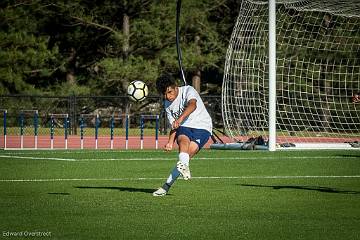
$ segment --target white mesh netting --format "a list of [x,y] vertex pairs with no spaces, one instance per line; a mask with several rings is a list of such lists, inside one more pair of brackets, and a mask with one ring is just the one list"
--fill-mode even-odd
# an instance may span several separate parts
[[[276,123],[278,143],[289,142],[343,142],[360,140],[360,102],[356,103],[356,94],[360,94],[360,2],[355,0],[351,1],[318,0],[308,1],[287,0],[289,1],[277,1],[276,11],[277,67],[277,91],[277,116]],[[222,110],[225,128],[230,135],[236,139],[259,135],[268,136],[268,6],[267,1],[252,1],[244,0],[229,44],[226,59],[222,95]]]

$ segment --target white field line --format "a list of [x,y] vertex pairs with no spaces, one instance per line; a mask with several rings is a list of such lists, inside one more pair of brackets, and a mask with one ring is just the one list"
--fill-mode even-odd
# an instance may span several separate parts
[[[221,179],[310,179],[333,178],[360,178],[360,175],[346,175],[342,176],[338,175],[330,176],[323,176],[319,175],[319,176],[314,175],[314,176],[309,175],[307,176],[206,176],[192,177],[192,179],[206,180]],[[138,181],[159,180],[163,180],[167,178],[149,178],[141,177],[139,178],[65,178],[43,179],[0,179],[0,182],[55,182],[76,181]]]
[[76,161],[75,159],[63,158],[56,158],[40,157],[36,157],[24,156],[8,155],[0,155],[0,158],[8,158],[25,159],[47,160],[66,161]]
[[[154,158],[146,158],[148,157],[140,158],[86,158],[82,159],[68,158],[61,158],[45,157],[23,156],[18,156],[18,154],[8,154],[4,155],[0,155],[0,158],[13,158],[20,159],[43,160],[67,161],[74,162],[80,162],[103,161],[160,161],[173,160],[175,157],[171,157],[161,158],[162,157]],[[360,158],[357,156],[317,156],[313,157],[303,156],[294,156],[290,157],[288,156],[284,157],[278,156],[280,157],[195,157],[194,160],[198,159],[199,160],[277,160],[300,159],[333,159],[354,158]]]
[[[270,160],[291,159],[333,159],[354,158],[358,158],[360,157],[354,156],[331,156],[333,157],[325,156],[312,157],[302,156],[304,157],[299,156],[296,156],[292,157],[196,157],[192,159],[195,160]],[[172,160],[174,159],[174,157],[160,158],[148,158],[144,157],[146,158],[131,158],[127,159],[117,158],[108,158],[86,159],[79,159],[76,161],[146,161],[150,160],[151,161]]]

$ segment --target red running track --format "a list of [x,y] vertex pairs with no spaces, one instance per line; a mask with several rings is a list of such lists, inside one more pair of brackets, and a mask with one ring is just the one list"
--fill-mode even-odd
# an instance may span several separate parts
[[[12,149],[10,148],[21,149],[21,136],[7,136],[6,144],[6,148]],[[51,149],[51,140],[50,136],[38,136],[37,143],[37,149]],[[79,136],[68,136],[67,145],[68,149],[81,149],[81,141]],[[144,136],[143,145],[143,149],[155,149],[156,145],[155,136]],[[111,141],[110,137],[98,137],[98,149],[111,149]],[[23,149],[31,149],[35,148],[35,136],[24,136],[23,141]],[[126,149],[126,141],[125,137],[114,137],[113,144],[113,149]],[[128,149],[140,149],[141,145],[140,136],[134,137],[129,137],[128,144]],[[53,149],[65,149],[65,140],[64,136],[54,136],[53,145]],[[83,144],[83,149],[96,149],[96,142],[94,137],[84,137]],[[168,138],[167,136],[159,136],[158,143],[158,148],[161,149],[164,147],[167,142]],[[0,148],[4,148],[4,138],[0,138]],[[210,139],[204,148],[208,148],[212,142]],[[177,148],[176,142],[175,147]]]
[[[277,137],[277,142],[282,143],[286,142],[297,143],[336,143],[342,143],[347,142],[360,141],[360,139],[355,137],[351,138],[340,138],[318,137],[311,138],[309,137],[281,137]],[[7,141],[6,148],[21,149],[21,136],[7,136]],[[50,136],[38,136],[37,148],[42,149],[51,149],[51,141]],[[68,136],[68,149],[81,149],[81,141],[79,136]],[[140,149],[141,145],[140,136],[130,136],[128,142],[128,149]],[[35,136],[24,136],[23,141],[23,149],[35,149]],[[110,137],[98,137],[98,149],[111,149],[111,142]],[[143,147],[145,149],[155,149],[156,144],[154,136],[144,136]],[[65,149],[65,141],[64,136],[54,136],[53,147],[55,149]],[[96,144],[94,137],[84,137],[83,144],[83,149],[95,149]],[[125,144],[125,137],[114,137],[113,144],[113,149],[126,149]],[[158,144],[158,148],[162,149],[167,142],[168,136],[159,136]],[[0,137],[0,148],[4,148],[4,137]],[[209,148],[213,142],[210,138],[204,148]],[[242,141],[246,141],[249,137],[244,136],[237,138]],[[230,142],[229,138],[223,137],[224,142]],[[177,146],[175,142],[175,149]]]

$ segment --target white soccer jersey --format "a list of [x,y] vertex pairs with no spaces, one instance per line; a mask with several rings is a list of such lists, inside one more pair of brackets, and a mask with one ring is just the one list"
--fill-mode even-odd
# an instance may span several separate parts
[[165,100],[165,110],[167,114],[167,117],[171,125],[181,114],[182,114],[187,105],[187,102],[192,99],[196,99],[196,108],[181,124],[181,126],[199,129],[204,129],[212,133],[212,120],[209,114],[206,109],[202,100],[196,90],[191,86],[183,86],[178,88],[179,90],[178,95],[174,101],[172,102]]

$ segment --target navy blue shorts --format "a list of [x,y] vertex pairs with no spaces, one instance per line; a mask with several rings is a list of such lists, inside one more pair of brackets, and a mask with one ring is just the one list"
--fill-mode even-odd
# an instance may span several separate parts
[[179,135],[183,135],[187,136],[190,140],[198,144],[199,150],[206,144],[209,139],[211,135],[212,134],[208,131],[203,129],[198,129],[180,126],[176,131],[176,139],[177,139]]

